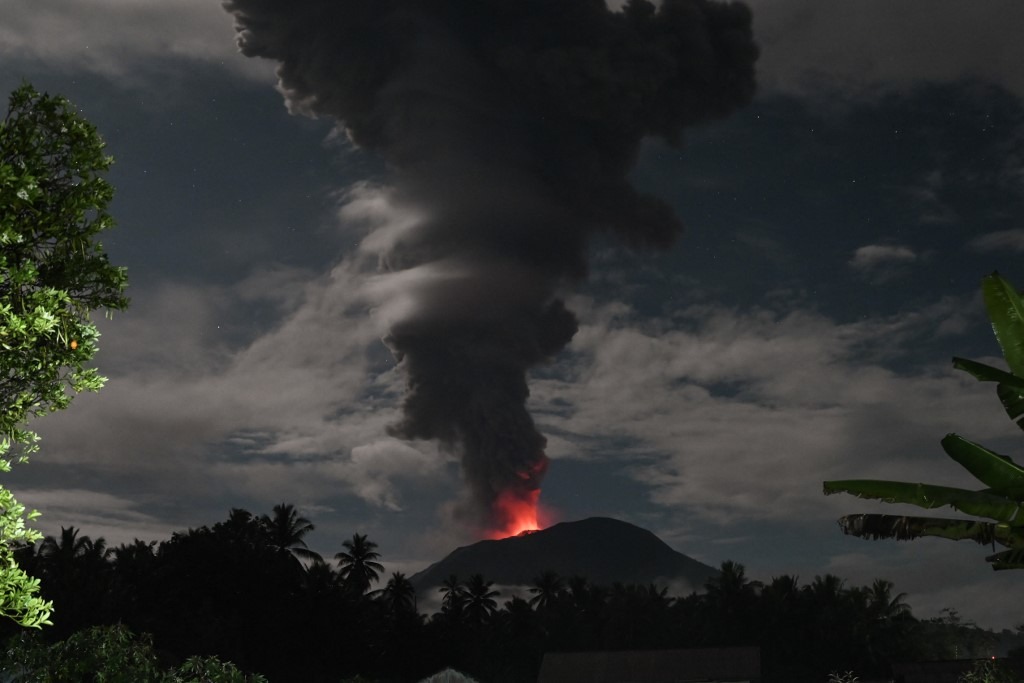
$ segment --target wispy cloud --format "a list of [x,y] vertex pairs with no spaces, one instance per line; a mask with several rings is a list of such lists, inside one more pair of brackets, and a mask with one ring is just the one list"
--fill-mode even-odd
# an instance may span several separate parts
[[170,0],[163,2],[112,0],[39,0],[41,1],[5,3],[3,23],[0,27],[0,57],[31,59],[68,72],[91,72],[122,80],[132,80],[139,77],[139,68],[169,59],[182,59],[202,62],[259,80],[273,82],[273,68],[269,63],[243,58],[235,47],[233,21],[217,2],[204,0]]
[[1024,76],[1018,66],[1024,59],[1024,45],[1017,39],[1015,27],[1024,23],[1024,6],[1014,0],[996,0],[967,7],[956,0],[911,0],[895,3],[888,0],[865,0],[855,5],[807,0],[751,0],[756,36],[762,48],[758,77],[767,88],[813,96],[823,83],[863,93],[876,89],[923,81],[951,82],[967,78],[986,79],[1024,97]]
[[591,308],[572,346],[574,355],[565,379],[547,378],[534,384],[535,405],[543,424],[593,458],[620,461],[631,476],[647,485],[654,503],[722,523],[744,518],[796,520],[827,505],[820,498],[820,482],[830,477],[865,476],[886,470],[886,477],[919,476],[915,469],[933,457],[943,458],[936,443],[946,431],[960,425],[976,434],[999,432],[1003,424],[985,392],[972,381],[952,374],[943,363],[912,375],[897,373],[882,349],[896,347],[915,333],[940,329],[959,307],[948,301],[921,317],[840,324],[810,312],[736,311],[712,307],[685,309],[674,320],[637,323],[621,305]]
[[1024,252],[1024,229],[1012,229],[993,232],[982,235],[968,242],[968,248],[974,251],[982,253],[996,251],[1011,251],[1017,253]]
[[922,257],[908,246],[899,245],[870,244],[857,248],[848,263],[851,268],[874,284],[882,284],[897,277],[906,271],[906,267],[918,261]]
[[[273,499],[316,499],[347,493],[374,505],[396,510],[402,506],[397,481],[430,478],[444,463],[432,445],[404,443],[386,436],[386,425],[395,419],[402,379],[393,369],[394,363],[380,341],[380,322],[367,312],[371,303],[364,297],[365,275],[352,261],[345,261],[326,276],[302,279],[272,272],[222,288],[168,284],[138,295],[130,312],[105,325],[104,346],[97,360],[111,380],[99,395],[79,397],[73,409],[38,424],[44,435],[44,450],[39,459],[51,464],[135,472],[142,492],[166,496],[183,489],[196,496],[214,496],[223,491]],[[255,296],[274,310],[267,328],[245,326],[231,310],[246,307]]]
[[863,271],[875,269],[881,266],[885,266],[895,263],[912,263],[918,259],[918,255],[909,247],[896,245],[867,245],[857,248],[849,263],[852,268]]

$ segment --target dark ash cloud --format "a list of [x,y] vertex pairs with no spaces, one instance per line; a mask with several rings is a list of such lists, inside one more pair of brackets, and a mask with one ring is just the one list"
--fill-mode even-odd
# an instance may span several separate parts
[[397,235],[380,257],[384,271],[429,274],[408,279],[406,315],[393,322],[387,341],[403,363],[409,383],[402,418],[392,431],[405,438],[437,439],[460,454],[471,493],[473,518],[489,529],[509,522],[499,500],[533,500],[546,467],[545,442],[526,409],[528,369],[554,356],[575,334],[577,323],[556,292],[587,275],[587,243],[597,233],[613,234],[630,246],[671,246],[682,226],[666,203],[632,189],[627,180],[642,138],[652,135],[679,142],[684,127],[725,116],[752,98],[757,49],[752,40],[750,11],[742,4],[696,0],[632,1],[612,12],[602,0],[227,0],[223,5],[235,16],[243,54],[277,60],[281,88],[293,112],[338,119],[356,145],[375,151],[390,163],[393,174],[389,200],[421,218]]

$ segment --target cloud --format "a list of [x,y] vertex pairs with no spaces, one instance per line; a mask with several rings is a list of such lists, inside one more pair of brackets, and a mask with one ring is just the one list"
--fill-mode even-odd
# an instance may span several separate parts
[[[1018,66],[1024,59],[1024,46],[1016,38],[1014,28],[1024,23],[1024,7],[1015,0],[995,0],[969,5],[953,0],[865,0],[856,4],[807,0],[747,0],[754,14],[755,36],[763,51],[758,66],[760,86],[765,90],[813,96],[823,83],[861,91],[922,80],[945,82],[974,77],[986,79],[1024,97],[1024,76]],[[272,63],[242,58],[235,47],[232,20],[217,1],[205,0],[170,0],[158,3],[135,0],[38,0],[6,4],[0,32],[0,57],[32,59],[70,72],[87,71],[119,78],[134,78],[146,61],[179,58],[201,62],[261,81],[274,82]],[[612,9],[622,8],[623,0],[607,0]]]
[[[30,488],[19,492],[19,501],[30,509],[45,511],[37,525],[47,535],[59,535],[60,526],[75,526],[92,538],[104,537],[110,547],[130,542],[137,538],[147,540],[168,536],[175,530],[165,522],[141,510],[146,501],[134,500],[105,492],[80,488],[58,489]],[[67,524],[62,520],[73,520]]]
[[759,65],[759,81],[763,89],[820,97],[822,85],[863,93],[879,87],[897,87],[918,81],[948,82],[977,77],[1000,85],[1024,98],[1024,74],[1018,65],[1024,61],[1024,45],[1018,40],[1017,27],[1024,24],[1024,5],[1014,0],[995,0],[967,5],[957,0],[863,0],[856,3],[810,0],[749,0],[755,19],[755,35],[763,51]]
[[857,249],[849,262],[850,266],[855,269],[864,271],[895,263],[914,263],[918,258],[917,254],[909,247],[892,245],[866,245]]
[[[931,334],[956,315],[960,306],[947,300],[919,317],[878,319],[842,324],[809,312],[736,311],[712,307],[678,310],[672,319],[639,323],[620,305],[592,307],[571,347],[573,356],[564,376],[534,381],[534,409],[542,426],[577,444],[577,456],[619,463],[626,473],[649,488],[651,501],[665,510],[683,510],[688,517],[724,525],[742,519],[799,521],[809,515],[825,515],[834,503],[821,497],[821,482],[826,479],[877,475],[886,478],[917,478],[943,458],[937,441],[953,427],[969,428],[974,438],[1006,433],[1005,423],[984,387],[947,369],[945,362],[906,375],[893,369],[900,359],[888,354],[919,334]],[[953,483],[959,475],[955,466],[946,473]]]
[[260,62],[242,57],[235,46],[232,20],[216,1],[204,0],[168,0],[164,2],[150,2],[143,0],[34,0],[4,4],[4,22],[0,26],[0,57],[35,60],[67,72],[91,72],[118,79],[131,80],[139,77],[140,68],[148,63],[171,59],[183,59],[212,65],[255,79],[273,83],[273,67],[267,62]]
[[[168,498],[183,490],[198,498],[233,496],[316,501],[347,494],[386,509],[401,509],[400,481],[431,479],[444,461],[432,446],[385,438],[386,425],[397,418],[396,405],[402,382],[380,340],[380,323],[369,311],[363,267],[349,259],[319,278],[303,271],[269,271],[223,287],[167,283],[135,294],[132,310],[102,324],[104,334],[97,362],[111,380],[100,394],[78,397],[73,408],[38,423],[45,448],[37,459],[50,465],[101,472],[110,477],[133,475],[140,494]],[[245,320],[254,309],[261,312],[255,322]]]
[[900,245],[884,245],[874,244],[860,247],[856,249],[853,256],[848,263],[849,266],[874,284],[883,284],[905,273],[908,265],[918,262],[922,257],[909,247]]
[[968,242],[967,247],[976,252],[1011,251],[1017,253],[1024,252],[1024,229],[1012,229],[988,233],[980,236]]
[[938,618],[944,608],[955,608],[963,619],[976,622],[982,628],[1013,628],[1020,623],[1018,604],[1021,595],[1019,581],[1010,576],[1013,572],[992,572],[984,563],[983,557],[992,551],[971,542],[957,542],[929,538],[906,543],[889,542],[882,546],[877,542],[853,539],[860,542],[860,548],[833,556],[823,571],[837,575],[847,580],[846,587],[868,585],[876,578],[883,577],[894,582],[897,592],[907,592],[906,602],[912,607],[914,616],[923,619]]

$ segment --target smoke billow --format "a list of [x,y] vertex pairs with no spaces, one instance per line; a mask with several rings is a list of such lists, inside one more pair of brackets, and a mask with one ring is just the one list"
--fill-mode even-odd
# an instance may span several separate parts
[[724,116],[752,99],[757,49],[752,39],[750,11],[744,5],[703,0],[631,0],[616,12],[599,0],[225,0],[224,5],[235,17],[244,54],[278,60],[280,85],[292,111],[338,119],[353,142],[386,158],[393,173],[390,201],[415,211],[420,220],[393,238],[380,261],[387,272],[416,272],[404,294],[412,303],[391,328],[388,342],[405,367],[408,384],[402,418],[392,431],[403,438],[435,439],[460,454],[474,513],[487,529],[508,527],[514,506],[534,503],[547,465],[543,439],[526,409],[528,370],[562,350],[577,330],[576,319],[555,294],[567,284],[586,276],[588,239],[609,232],[631,246],[669,247],[682,226],[666,203],[633,189],[626,179],[645,135],[679,141],[683,127]]

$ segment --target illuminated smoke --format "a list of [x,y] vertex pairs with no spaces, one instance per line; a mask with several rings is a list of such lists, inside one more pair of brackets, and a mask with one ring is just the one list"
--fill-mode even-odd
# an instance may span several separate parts
[[393,323],[387,342],[402,361],[408,383],[402,418],[392,432],[404,438],[436,439],[459,455],[471,498],[468,511],[486,529],[512,528],[522,504],[534,504],[547,464],[544,440],[526,409],[527,372],[565,347],[577,329],[576,319],[555,294],[587,273],[587,242],[596,234],[614,234],[629,246],[669,247],[682,228],[668,205],[631,187],[626,179],[645,135],[679,141],[683,127],[726,115],[752,98],[757,50],[752,40],[750,11],[743,5],[697,0],[631,1],[615,12],[598,0],[229,0],[223,4],[236,17],[241,51],[279,61],[280,87],[292,111],[339,120],[355,144],[380,154],[391,168],[389,201],[421,218],[391,240],[380,261],[385,272],[409,274],[406,313]]

